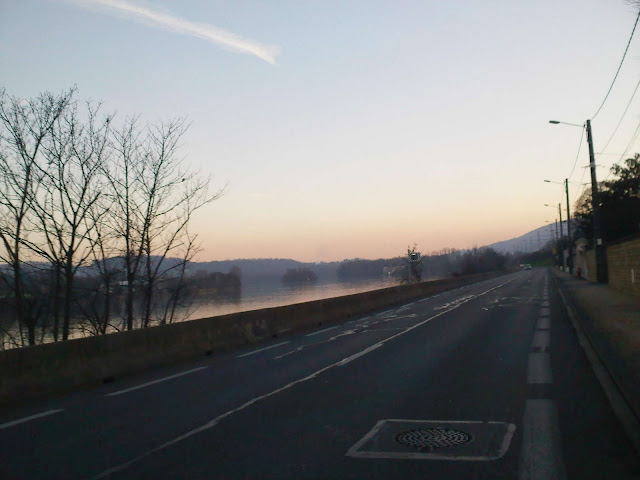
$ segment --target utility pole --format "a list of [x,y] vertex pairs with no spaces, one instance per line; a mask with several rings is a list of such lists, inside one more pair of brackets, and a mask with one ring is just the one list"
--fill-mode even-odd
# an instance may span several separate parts
[[560,258],[560,263],[562,267],[563,272],[564,270],[564,258],[563,239],[564,241],[563,234],[563,226],[562,222],[563,222],[562,218],[561,203],[559,203],[558,206],[559,215],[560,223],[560,248],[559,252]]
[[556,226],[555,230],[551,233],[552,238],[553,236],[553,241],[555,253],[554,257],[556,265],[560,263],[558,260],[560,258],[557,253],[561,250],[558,247],[558,221],[557,217],[555,222]]
[[573,268],[572,245],[571,231],[570,214],[569,195],[568,186],[568,179],[565,179],[565,185],[567,208],[567,227],[568,249],[568,263],[569,273],[572,274],[573,272]]
[[556,260],[559,266],[560,264],[560,235],[558,235],[558,220],[556,217],[556,234],[554,239],[556,244]]
[[587,139],[589,148],[592,194],[592,203],[594,246],[596,257],[596,277],[598,282],[607,283],[607,272],[605,252],[603,242],[601,228],[601,221],[599,205],[599,197],[598,186],[596,176],[596,167],[594,153],[592,133],[590,120],[586,120]]

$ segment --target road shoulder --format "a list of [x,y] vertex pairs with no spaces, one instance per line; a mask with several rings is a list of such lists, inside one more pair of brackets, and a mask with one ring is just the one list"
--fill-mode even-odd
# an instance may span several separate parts
[[615,413],[636,450],[640,455],[640,300],[614,291],[605,285],[588,282],[554,270],[553,277],[571,321],[577,333],[580,343],[588,358],[599,382],[604,390]]

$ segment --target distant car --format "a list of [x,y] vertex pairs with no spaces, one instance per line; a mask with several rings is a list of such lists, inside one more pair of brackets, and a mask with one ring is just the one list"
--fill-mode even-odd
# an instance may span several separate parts
[[532,268],[533,267],[529,264],[525,264],[524,266],[524,270],[531,270]]

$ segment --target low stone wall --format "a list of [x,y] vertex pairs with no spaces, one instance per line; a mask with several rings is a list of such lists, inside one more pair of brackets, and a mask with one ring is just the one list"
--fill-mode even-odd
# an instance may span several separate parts
[[631,294],[636,296],[640,296],[640,235],[630,239],[606,246],[608,270],[608,278],[609,286],[622,292]]
[[362,315],[394,305],[500,275],[500,273],[489,273],[400,286],[334,298],[201,319],[149,328],[4,351],[0,351],[0,405],[14,404],[56,393],[69,391],[82,386],[100,383],[153,367],[170,364],[201,356],[230,350],[286,334],[338,323],[352,317]]

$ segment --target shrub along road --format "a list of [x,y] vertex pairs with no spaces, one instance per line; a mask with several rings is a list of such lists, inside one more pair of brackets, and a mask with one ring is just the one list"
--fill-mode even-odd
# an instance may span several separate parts
[[639,478],[640,465],[583,354],[547,271],[535,269],[480,282],[329,328],[283,338],[248,349],[180,365],[4,413],[0,419],[0,479],[94,478],[134,479],[307,478],[542,478]]

